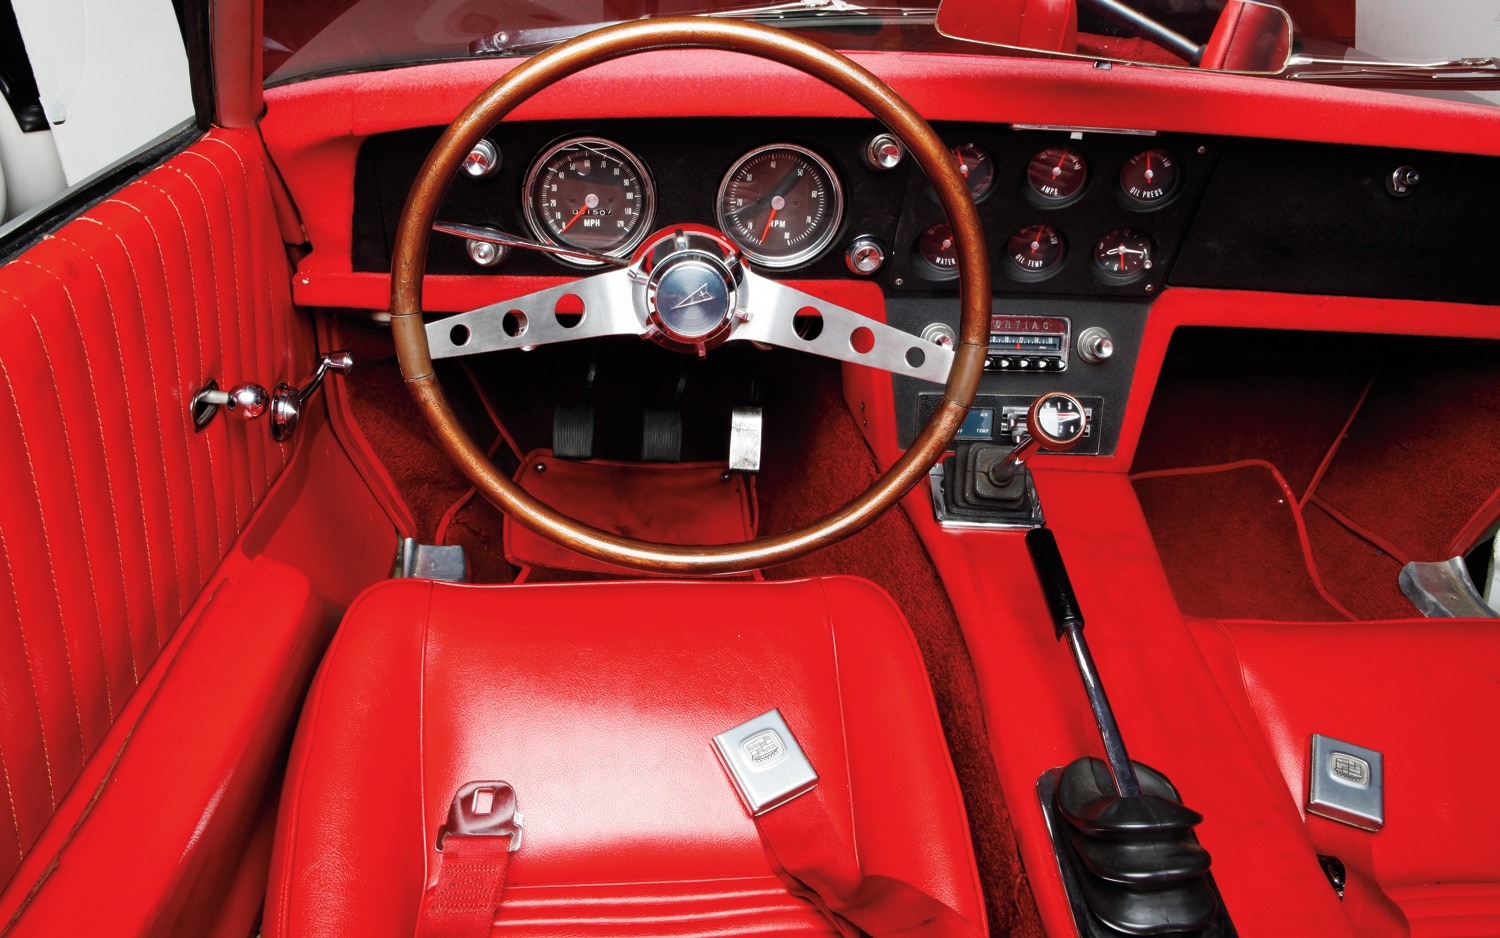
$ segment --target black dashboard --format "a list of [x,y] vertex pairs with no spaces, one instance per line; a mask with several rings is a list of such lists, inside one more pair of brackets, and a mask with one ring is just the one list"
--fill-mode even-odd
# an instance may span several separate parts
[[[1094,433],[1078,453],[1112,454],[1150,300],[1170,286],[1500,304],[1500,286],[1486,241],[1500,197],[1500,165],[1492,157],[1185,134],[1161,134],[948,122],[935,126],[968,175],[985,230],[996,299],[991,358],[974,408],[994,422],[967,428],[976,438],[1004,439],[1006,418],[1047,385],[1069,390],[1094,408]],[[490,135],[496,166],[486,175],[457,175],[438,217],[552,241],[572,223],[627,226],[603,207],[552,208],[556,223],[546,228],[539,178],[557,167],[573,141],[603,141],[636,161],[623,172],[641,176],[654,204],[636,220],[645,228],[692,222],[725,230],[753,259],[756,237],[773,233],[772,192],[755,208],[733,201],[751,155],[785,144],[811,155],[833,177],[840,198],[836,207],[817,183],[810,190],[822,205],[797,204],[785,185],[782,224],[796,207],[822,244],[762,273],[801,280],[868,279],[882,287],[890,323],[917,334],[956,323],[956,272],[942,260],[944,214],[913,159],[890,160],[874,121],[715,118],[506,123]],[[362,146],[356,166],[352,250],[355,271],[388,271],[396,224],[411,182],[440,130],[426,128],[376,135]],[[576,276],[589,269],[548,255],[517,250],[492,267],[476,263],[459,237],[433,237],[428,272],[461,275]],[[896,378],[898,442],[908,442],[935,400],[930,384]],[[1088,329],[1103,330],[1111,342],[1111,362],[1090,361],[1080,348]],[[855,254],[868,263],[872,244],[880,258],[874,270],[856,271]],[[623,232],[616,253],[630,253]],[[750,220],[723,217],[739,208]]]
[[[1500,280],[1490,275],[1491,250],[1484,240],[1500,197],[1500,166],[1492,157],[1181,134],[1145,134],[948,122],[935,127],[950,145],[982,153],[991,183],[979,202],[998,294],[1140,298],[1172,285],[1491,303],[1500,302]],[[537,236],[525,210],[527,171],[548,146],[582,135],[609,139],[637,157],[655,184],[655,224],[716,224],[715,203],[726,175],[743,156],[770,144],[802,146],[827,162],[843,190],[843,209],[826,247],[808,262],[768,273],[805,279],[848,278],[845,251],[861,235],[876,239],[886,257],[872,277],[891,295],[948,295],[955,291],[953,271],[933,262],[930,231],[945,220],[929,186],[910,158],[889,169],[873,167],[864,153],[882,129],[874,121],[717,118],[506,123],[490,136],[499,155],[499,169],[484,177],[458,176],[446,197],[442,217]],[[352,261],[356,271],[387,271],[395,227],[411,181],[440,130],[427,128],[373,136],[361,149],[356,170]],[[434,238],[429,266],[431,273],[546,275],[569,274],[569,265],[538,255],[514,255],[496,267],[478,267],[455,238]],[[1076,191],[1054,200],[1039,196],[1035,168],[1066,163],[1072,177],[1075,156],[1083,168]],[[1155,199],[1126,194],[1153,159],[1168,158],[1174,178]],[[1015,249],[1035,242],[1056,236],[1055,254],[1039,272],[1013,260]],[[1112,270],[1134,247],[1147,251],[1149,264],[1127,271]],[[1403,186],[1392,183],[1398,173],[1413,181]],[[1128,232],[1126,253],[1117,249]]]

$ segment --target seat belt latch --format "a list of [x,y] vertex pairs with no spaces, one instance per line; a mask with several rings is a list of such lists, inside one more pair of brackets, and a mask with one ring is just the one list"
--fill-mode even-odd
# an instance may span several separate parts
[[731,778],[751,816],[759,816],[813,789],[818,781],[818,775],[778,711],[774,709],[714,737],[715,749]]
[[475,781],[463,785],[456,794],[450,807],[447,821],[438,832],[437,849],[442,852],[447,836],[475,837],[510,837],[509,852],[515,852],[520,848],[523,830],[523,817],[518,808],[516,792],[511,785],[503,781]]

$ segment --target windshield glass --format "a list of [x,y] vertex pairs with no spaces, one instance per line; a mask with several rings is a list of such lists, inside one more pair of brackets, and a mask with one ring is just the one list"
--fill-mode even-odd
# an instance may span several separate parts
[[933,49],[953,46],[932,29],[937,0],[901,0],[877,5],[840,0],[750,3],[745,0],[607,0],[562,4],[522,0],[265,0],[264,62],[268,85],[319,74],[487,54],[528,55],[590,27],[647,17],[695,14],[727,15],[805,31],[813,38],[840,49]]

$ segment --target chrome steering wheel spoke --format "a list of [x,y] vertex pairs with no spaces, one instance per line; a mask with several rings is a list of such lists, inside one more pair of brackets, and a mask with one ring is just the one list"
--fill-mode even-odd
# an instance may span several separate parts
[[615,335],[643,335],[647,329],[633,299],[632,271],[620,269],[604,272],[430,322],[424,327],[433,360],[510,349],[528,349],[538,346]]
[[743,290],[749,318],[736,326],[728,341],[752,341],[806,352],[849,363],[865,365],[900,375],[941,384],[945,382],[954,358],[953,351],[787,285],[746,270]]

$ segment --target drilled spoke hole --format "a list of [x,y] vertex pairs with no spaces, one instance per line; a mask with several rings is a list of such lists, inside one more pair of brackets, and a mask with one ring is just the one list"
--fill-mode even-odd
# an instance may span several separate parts
[[866,327],[861,326],[852,331],[850,338],[850,346],[857,353],[862,355],[869,353],[875,346],[875,337],[873,331]]
[[585,312],[585,304],[579,295],[568,293],[559,298],[554,309],[554,315],[558,325],[566,329],[572,329],[582,322]]
[[460,347],[467,345],[471,338],[471,331],[466,325],[455,325],[450,329],[449,338],[453,346]]
[[792,322],[793,330],[798,337],[806,341],[812,341],[818,338],[823,330],[823,319],[820,312],[816,309],[811,307],[804,307],[794,314]]
[[926,358],[926,354],[920,347],[912,347],[906,352],[905,359],[909,367],[915,369],[919,369],[925,364]]
[[528,327],[528,320],[525,314],[518,310],[509,310],[502,318],[502,329],[509,338],[517,338],[524,335]]

